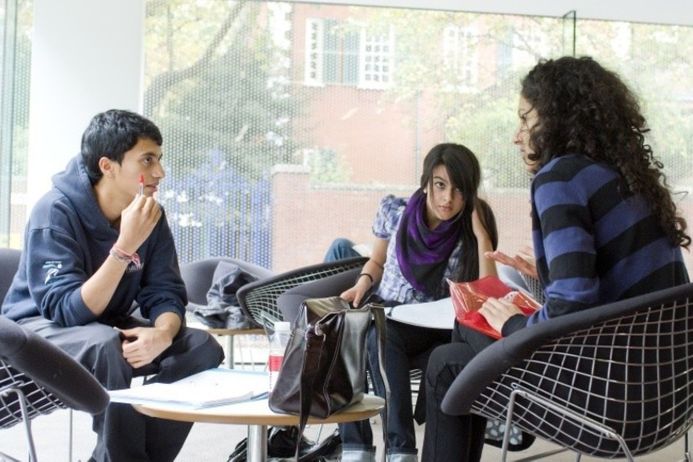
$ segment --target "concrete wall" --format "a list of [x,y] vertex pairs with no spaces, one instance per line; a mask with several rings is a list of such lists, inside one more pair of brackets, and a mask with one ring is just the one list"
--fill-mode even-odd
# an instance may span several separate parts
[[70,158],[79,152],[81,135],[94,114],[112,108],[140,111],[143,52],[144,0],[34,0],[34,16],[31,83],[28,195],[27,201],[29,209],[41,195],[50,188],[52,175],[63,169]]

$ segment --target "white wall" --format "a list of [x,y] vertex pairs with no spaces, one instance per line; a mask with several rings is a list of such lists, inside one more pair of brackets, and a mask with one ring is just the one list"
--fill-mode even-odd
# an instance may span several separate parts
[[689,0],[525,0],[347,0],[299,0],[303,2],[346,4],[354,4],[372,6],[378,6],[475,12],[549,16],[561,16],[574,9],[578,18],[616,20],[650,23],[675,24],[693,26],[693,2]]
[[64,168],[69,158],[79,152],[81,135],[93,115],[111,108],[141,111],[141,84],[143,72],[143,43],[144,0],[34,0],[34,22],[32,58],[28,184],[28,204],[30,208],[51,185],[50,177]]

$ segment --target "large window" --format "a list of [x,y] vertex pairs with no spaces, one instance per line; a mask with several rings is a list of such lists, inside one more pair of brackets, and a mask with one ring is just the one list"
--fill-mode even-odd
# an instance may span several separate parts
[[29,99],[31,51],[31,33],[33,1],[27,0],[8,0],[0,3],[0,22],[2,42],[0,49],[0,228],[0,247],[21,247],[23,237],[22,232],[26,217],[26,177],[28,145]]
[[[252,261],[279,271],[320,261],[328,244],[337,236],[369,243],[372,220],[380,198],[387,193],[409,195],[417,185],[423,157],[433,145],[447,140],[465,144],[479,156],[484,170],[484,191],[499,217],[502,249],[512,251],[530,242],[528,178],[512,140],[520,78],[539,59],[571,53],[573,40],[564,40],[564,19],[552,18],[293,3],[148,0],[145,30],[145,112],[165,129],[164,151],[169,173],[162,196],[183,260],[223,254]],[[653,131],[651,139],[687,216],[691,216],[691,198],[684,193],[693,189],[693,138],[691,57],[693,53],[693,28],[577,20],[577,55],[591,55],[621,73],[640,95]]]

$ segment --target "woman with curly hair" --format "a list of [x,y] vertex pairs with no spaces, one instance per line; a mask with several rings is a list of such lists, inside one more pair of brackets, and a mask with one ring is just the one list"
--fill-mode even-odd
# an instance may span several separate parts
[[[662,171],[663,166],[644,139],[648,129],[635,97],[619,77],[590,58],[563,58],[539,62],[523,80],[518,111],[520,123],[514,142],[519,148],[528,171],[533,175],[531,190],[533,237],[537,273],[544,289],[546,301],[541,309],[528,318],[515,306],[503,300],[489,299],[479,311],[504,337],[524,327],[558,316],[688,282],[688,275],[680,247],[688,248],[692,240],[686,231],[686,221],[678,213]],[[485,420],[477,416],[449,416],[442,413],[440,403],[453,380],[472,358],[493,340],[456,324],[452,344],[437,347],[429,361],[426,379],[427,416],[423,455],[424,461],[479,461],[484,443]]]

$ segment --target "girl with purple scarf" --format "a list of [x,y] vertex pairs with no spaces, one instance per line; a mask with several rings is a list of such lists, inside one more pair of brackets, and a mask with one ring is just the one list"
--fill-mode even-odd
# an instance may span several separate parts
[[[496,274],[494,261],[485,257],[484,253],[497,247],[497,233],[495,219],[489,205],[477,196],[481,175],[480,166],[474,154],[462,145],[447,143],[434,146],[424,159],[421,187],[408,199],[387,196],[382,201],[372,229],[376,237],[371,256],[354,285],[340,295],[357,306],[372,287],[376,286],[374,294],[390,306],[433,301],[449,296],[446,278],[456,281],[469,281]],[[390,399],[388,405],[388,461],[417,461],[409,371],[411,358],[429,353],[434,347],[450,342],[450,330],[420,327],[388,320],[385,370],[390,386]],[[343,461],[374,461],[371,435],[366,435],[357,443],[343,433]],[[381,380],[374,374],[375,391],[382,396],[384,392]],[[371,371],[379,371],[375,359],[371,357]]]

